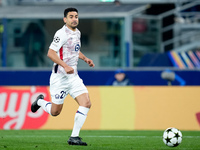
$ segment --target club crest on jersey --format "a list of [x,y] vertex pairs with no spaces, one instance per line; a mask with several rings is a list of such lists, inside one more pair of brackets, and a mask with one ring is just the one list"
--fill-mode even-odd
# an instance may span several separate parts
[[75,51],[79,51],[80,49],[80,45],[78,44],[76,44],[75,49]]
[[54,42],[57,43],[61,40],[60,39],[59,37],[54,37]]

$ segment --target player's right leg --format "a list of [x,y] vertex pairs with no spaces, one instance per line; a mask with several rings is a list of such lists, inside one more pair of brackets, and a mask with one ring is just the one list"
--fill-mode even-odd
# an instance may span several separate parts
[[44,100],[44,97],[41,93],[32,104],[31,106],[31,110],[34,114],[41,106],[43,109],[44,110],[48,113],[51,114],[51,111],[52,103],[49,102]]
[[66,87],[63,84],[65,80],[66,80],[64,76],[59,75],[55,74],[52,74],[50,80],[50,90],[51,98],[52,102],[45,101],[43,95],[39,95],[33,103],[31,107],[32,112],[36,112],[41,106],[43,109],[43,110],[50,114],[50,115],[55,116],[59,115],[61,111],[63,106],[64,100],[68,93],[64,87]]
[[57,116],[61,113],[63,105],[64,104],[56,104],[52,103],[51,112],[52,117],[53,116]]
[[39,95],[36,99],[34,103],[32,104],[31,108],[33,108],[33,111],[31,112],[35,112],[41,107],[42,107],[44,111],[45,111],[51,115],[53,116],[57,116],[59,115],[61,111],[63,106],[64,100],[68,93],[66,90],[65,85],[66,85],[65,80],[66,82],[66,78],[65,76],[54,73],[52,73],[50,79],[50,87],[51,101],[53,102],[48,102],[44,100],[44,96],[43,95]]
[[37,103],[39,99],[44,99],[44,97],[41,93],[32,104],[31,106],[31,110],[34,114],[41,106],[40,107]]
[[34,114],[41,106],[42,108],[42,109],[48,113],[53,116],[55,116],[59,115],[62,109],[63,105],[64,104],[57,104],[49,102],[44,100],[44,97],[41,93],[32,104],[31,106],[31,110]]

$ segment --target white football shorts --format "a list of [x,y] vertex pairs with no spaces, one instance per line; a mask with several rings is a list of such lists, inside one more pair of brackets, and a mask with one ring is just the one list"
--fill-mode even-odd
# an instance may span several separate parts
[[83,81],[79,76],[78,74],[69,74],[65,75],[54,73],[52,73],[50,79],[50,92],[52,100],[53,103],[58,104],[63,104],[64,102],[64,100],[68,94],[73,98],[75,99],[78,96],[84,93],[88,93],[88,91],[86,87],[83,83]]

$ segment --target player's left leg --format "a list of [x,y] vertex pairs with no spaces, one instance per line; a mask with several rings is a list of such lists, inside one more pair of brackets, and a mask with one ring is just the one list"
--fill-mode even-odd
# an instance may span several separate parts
[[73,145],[85,145],[86,147],[87,143],[81,141],[81,138],[79,136],[80,131],[87,117],[88,112],[91,106],[91,103],[89,98],[89,94],[88,93],[84,93],[80,95],[75,98],[75,99],[79,105],[79,107],[75,115],[74,124],[73,130],[70,138],[68,141],[68,144]]
[[80,129],[81,129],[87,117],[88,112],[91,106],[91,104],[88,93],[83,93],[85,94],[82,94],[76,97],[75,99],[79,105],[79,107],[75,115],[75,120],[73,129],[72,134],[71,136],[74,137],[79,136]]
[[75,76],[74,76],[72,81],[71,83],[71,87],[69,93],[76,101],[79,105],[79,107],[75,115],[74,124],[73,130],[70,139],[68,140],[68,144],[71,145],[87,145],[87,143],[81,141],[81,138],[79,137],[79,133],[87,117],[88,112],[91,106],[91,104],[87,88],[86,87],[83,83],[82,79],[77,75]]

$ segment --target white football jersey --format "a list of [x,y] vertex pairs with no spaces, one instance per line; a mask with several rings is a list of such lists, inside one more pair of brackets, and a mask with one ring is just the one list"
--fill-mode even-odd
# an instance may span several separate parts
[[[72,67],[75,69],[73,73],[77,74],[77,66],[79,57],[79,53],[81,45],[80,38],[80,32],[77,28],[75,32],[71,30],[65,25],[63,27],[56,32],[53,40],[49,48],[57,52],[58,55],[60,59],[64,61],[67,65]],[[52,71],[54,73],[66,74],[66,73],[63,67],[55,63],[54,63]]]

